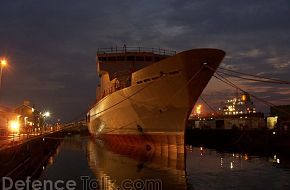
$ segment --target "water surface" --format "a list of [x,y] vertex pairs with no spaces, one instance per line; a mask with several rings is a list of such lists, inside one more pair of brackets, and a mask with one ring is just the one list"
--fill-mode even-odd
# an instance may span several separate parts
[[289,158],[278,155],[272,155],[269,157],[256,156],[245,154],[220,152],[202,147],[193,147],[190,145],[186,145],[186,154],[174,154],[162,151],[158,154],[135,150],[133,147],[111,146],[107,146],[104,142],[87,137],[75,136],[65,138],[61,145],[58,147],[57,154],[52,157],[49,165],[45,167],[40,179],[60,180],[76,180],[79,189],[85,189],[84,182],[81,178],[82,175],[89,182],[94,182],[94,189],[124,189],[125,187],[129,189],[153,189],[153,187],[160,189],[206,189],[290,189],[290,163]]

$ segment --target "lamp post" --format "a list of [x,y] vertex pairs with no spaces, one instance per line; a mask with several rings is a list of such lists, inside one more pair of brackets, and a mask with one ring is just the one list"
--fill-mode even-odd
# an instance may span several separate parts
[[46,126],[46,121],[45,121],[47,117],[50,117],[50,112],[46,111],[48,112],[44,112],[46,113],[42,114],[43,118],[44,122],[43,120],[43,124],[44,126],[43,127],[46,132],[45,128],[46,128],[45,124]]
[[3,68],[7,66],[7,60],[4,58],[2,58],[0,62],[1,66],[0,75],[0,88],[1,90],[2,82],[2,78]]

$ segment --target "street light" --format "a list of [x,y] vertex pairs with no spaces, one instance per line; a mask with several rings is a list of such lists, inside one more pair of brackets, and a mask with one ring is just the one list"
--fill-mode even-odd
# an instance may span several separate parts
[[[46,125],[45,127],[46,123],[45,119],[48,117],[50,117],[50,112],[46,111],[46,112],[42,114],[43,118],[43,125],[45,125],[41,127],[44,128],[45,131]],[[43,129],[42,128],[42,130],[43,130]]]
[[8,64],[6,59],[4,58],[2,58],[0,62],[1,64],[0,78],[0,88],[1,90],[2,82],[2,78],[3,68],[7,66],[7,64]]
[[15,133],[18,133],[19,135],[20,129],[20,124],[18,120],[13,120],[9,121],[9,128],[12,133],[13,137],[13,140],[12,140],[14,144],[14,137]]
[[9,123],[9,127],[11,131],[11,132],[15,133],[19,133],[20,127],[20,125],[18,121],[16,120],[11,120]]
[[48,117],[50,116],[50,112],[45,112],[43,115],[43,116]]

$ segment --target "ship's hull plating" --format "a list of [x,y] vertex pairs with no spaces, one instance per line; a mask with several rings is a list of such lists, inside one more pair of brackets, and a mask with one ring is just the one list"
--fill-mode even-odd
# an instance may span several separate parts
[[[95,104],[89,112],[90,121],[88,123],[90,133],[108,140],[116,138],[116,135],[123,139],[128,141],[137,137],[142,139],[152,145],[161,141],[174,141],[174,143],[184,140],[184,130],[187,119],[195,103],[223,58],[225,54],[223,51],[215,49],[196,49],[183,52],[151,65],[132,74],[132,86],[115,92],[107,96]],[[138,81],[142,81],[142,83],[137,84]]]

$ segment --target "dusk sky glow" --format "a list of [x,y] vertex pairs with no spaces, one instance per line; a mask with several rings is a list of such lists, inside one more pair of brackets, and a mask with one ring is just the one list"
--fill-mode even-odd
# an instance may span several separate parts
[[[235,1],[223,0],[218,1],[202,0],[187,1],[167,0],[158,1],[144,0],[137,1],[89,0],[84,1],[76,0],[65,1],[55,0],[44,1],[30,0],[0,0],[0,56],[7,56],[10,66],[3,71],[2,86],[0,90],[0,105],[15,107],[25,100],[29,100],[42,110],[48,110],[52,112],[52,117],[60,118],[66,121],[72,120],[84,115],[95,98],[95,89],[97,82],[95,58],[97,48],[126,45],[131,46],[157,47],[179,51],[195,48],[205,47],[223,49],[227,54],[221,66],[243,72],[290,81],[290,2],[286,0],[273,1],[269,0],[239,0]],[[235,83],[245,90],[275,104],[290,104],[290,86],[251,82],[234,79]],[[233,96],[236,90],[213,79],[203,93],[203,97],[216,108],[226,98]],[[264,111],[268,108],[253,99],[259,110]]]

